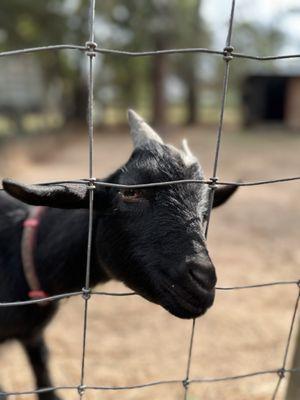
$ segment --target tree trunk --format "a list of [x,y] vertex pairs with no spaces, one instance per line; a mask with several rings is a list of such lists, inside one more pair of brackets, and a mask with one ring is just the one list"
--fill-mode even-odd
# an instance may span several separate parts
[[72,108],[70,119],[76,120],[77,121],[81,121],[85,122],[87,118],[88,98],[88,88],[86,82],[82,79],[79,78],[78,81],[75,86],[73,91]]
[[74,122],[86,123],[87,119],[88,105],[88,88],[86,83],[78,78],[78,81],[74,82],[69,85],[69,83],[66,84],[64,90],[62,102],[62,110],[66,123]]
[[[152,75],[151,84],[153,89],[152,102],[152,122],[155,127],[162,127],[166,124],[167,106],[167,102],[165,90],[165,83],[167,75],[167,59],[165,55],[161,54],[153,57],[152,71]],[[162,46],[156,46],[159,48]]]
[[186,110],[187,114],[186,124],[189,125],[195,125],[198,121],[198,94],[197,79],[196,79],[194,71],[191,71],[191,72],[187,77],[186,83],[187,85]]

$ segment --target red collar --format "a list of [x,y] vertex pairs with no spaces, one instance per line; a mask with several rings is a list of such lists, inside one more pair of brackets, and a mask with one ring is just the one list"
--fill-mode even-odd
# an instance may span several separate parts
[[[27,219],[23,223],[23,232],[21,244],[21,252],[23,268],[24,274],[30,289],[28,295],[30,299],[39,299],[48,297],[47,293],[42,290],[38,277],[36,273],[36,267],[34,261],[34,254],[36,245],[37,231],[40,224],[41,218],[45,211],[47,207],[40,206],[36,207],[32,207],[29,212]],[[46,304],[46,302],[38,303],[38,304],[42,305]]]

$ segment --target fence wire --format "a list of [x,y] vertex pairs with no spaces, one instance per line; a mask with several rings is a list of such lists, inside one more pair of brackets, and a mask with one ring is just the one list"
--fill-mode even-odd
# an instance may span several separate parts
[[[88,186],[89,192],[89,222],[86,264],[86,275],[84,285],[81,291],[65,293],[40,299],[10,302],[0,302],[0,307],[12,307],[30,305],[43,302],[56,301],[67,298],[82,296],[84,302],[83,319],[82,352],[80,370],[80,383],[76,386],[56,386],[40,388],[28,391],[0,392],[0,396],[29,395],[52,392],[56,390],[72,390],[77,392],[80,400],[88,390],[116,391],[138,389],[154,386],[170,384],[182,385],[184,389],[184,400],[187,400],[188,391],[191,384],[210,383],[240,380],[257,376],[270,375],[277,376],[276,384],[270,400],[276,400],[281,383],[287,374],[300,373],[300,367],[287,369],[286,366],[300,300],[300,280],[281,281],[229,287],[216,287],[217,291],[227,291],[244,290],[277,286],[292,286],[297,288],[297,293],[283,355],[282,365],[278,368],[222,377],[202,378],[190,378],[190,371],[191,367],[196,320],[192,321],[187,358],[186,375],[183,379],[163,380],[126,386],[107,386],[85,385],[85,370],[86,348],[88,328],[88,307],[90,296],[101,296],[124,297],[135,295],[133,292],[115,293],[100,291],[95,291],[90,288],[90,273],[92,242],[92,230],[94,191],[99,186],[122,188],[143,188],[192,183],[209,185],[210,191],[210,198],[208,210],[208,216],[205,234],[207,239],[214,194],[217,185],[233,185],[245,187],[296,181],[300,180],[300,176],[260,180],[249,182],[227,182],[218,180],[217,173],[223,128],[224,116],[230,69],[230,62],[236,58],[260,61],[265,61],[300,58],[300,54],[292,54],[268,56],[259,56],[235,52],[232,43],[234,16],[236,1],[232,0],[229,18],[227,35],[224,48],[220,50],[215,50],[204,48],[167,49],[158,51],[145,51],[135,52],[101,48],[95,41],[94,29],[95,25],[95,12],[96,0],[89,0],[89,37],[85,45],[63,44],[0,52],[0,57],[5,57],[46,51],[75,50],[83,52],[87,56],[88,64],[88,152],[89,157],[88,166],[88,178],[66,181],[44,182],[39,185],[66,184],[84,184]],[[93,121],[94,101],[94,62],[97,54],[106,54],[114,56],[141,57],[148,57],[163,54],[183,54],[192,53],[205,54],[224,57],[224,72],[219,121],[217,132],[216,145],[211,179],[205,180],[184,180],[134,185],[124,185],[102,182],[94,177],[93,145],[94,131]]]

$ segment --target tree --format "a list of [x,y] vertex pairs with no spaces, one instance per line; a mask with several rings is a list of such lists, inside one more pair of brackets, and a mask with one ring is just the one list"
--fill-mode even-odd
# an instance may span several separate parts
[[[199,14],[200,0],[112,0],[105,2],[96,2],[96,37],[101,47],[116,48],[139,51],[146,50],[159,50],[182,47],[201,47],[207,39],[206,29]],[[101,72],[95,76],[113,92],[116,103],[133,106],[145,104],[152,109],[152,119],[155,125],[165,125],[167,113],[166,81],[171,72],[179,77],[186,88],[186,101],[188,112],[188,120],[191,124],[196,121],[197,108],[198,82],[197,70],[199,57],[195,55],[158,56],[132,59],[125,57],[121,58],[107,55],[101,59]],[[66,43],[84,44],[88,39],[88,0],[69,1],[63,0],[2,0],[0,19],[1,28],[0,43],[3,50]],[[70,51],[36,53],[37,60],[41,63],[45,79],[51,85],[54,80],[59,81],[63,91],[62,109],[66,119],[84,118],[86,114],[87,98],[87,87],[85,63],[86,59],[81,52]],[[103,37],[105,29],[109,33],[105,40]]]
[[[176,19],[180,20],[181,16],[185,16],[184,24],[179,24],[178,40],[178,47],[209,47],[210,43],[210,36],[209,31],[205,24],[200,12],[201,8],[201,0],[194,0],[187,2],[179,2],[176,9],[178,15]],[[201,58],[198,54],[184,54],[178,56],[176,60],[176,71],[186,88],[186,96],[185,101],[186,107],[186,122],[189,126],[197,123],[199,118],[198,113],[199,104],[200,82],[198,74]]]
[[[80,2],[72,10],[66,9],[66,2],[63,0],[45,0],[41,1],[31,0],[2,0],[1,4],[0,23],[1,29],[3,33],[0,40],[1,46],[3,50],[67,43],[69,42],[83,44],[88,38],[87,10],[88,2],[85,0]],[[60,80],[63,90],[63,98],[70,100],[62,102],[63,110],[65,117],[73,119],[82,118],[86,113],[87,96],[86,84],[82,76],[82,54],[73,53],[72,58],[67,51],[52,52],[43,52],[36,55],[37,59],[41,63],[45,81],[51,85],[54,80]]]
[[[102,2],[97,3],[98,11],[111,25],[112,36],[108,42],[108,46],[128,50],[140,51],[150,49],[155,51],[178,47],[200,47],[208,35],[199,15],[200,1],[196,0],[183,1],[155,0],[144,1],[138,0],[113,0],[108,3]],[[154,125],[164,125],[166,121],[167,107],[167,102],[165,86],[167,77],[171,70],[181,78],[187,88],[188,122],[196,122],[197,100],[197,56],[181,56],[171,57],[164,55],[160,55],[146,59],[140,63],[138,68],[131,69],[126,68],[127,74],[123,82],[125,87],[130,81],[131,93],[135,97],[129,100],[137,102],[137,96],[145,97],[136,87],[142,87],[142,92],[146,90],[151,99],[152,107],[152,118]],[[115,68],[120,61],[115,58],[106,58],[107,62]],[[123,58],[121,67],[132,66],[131,62]],[[121,30],[122,35],[116,34]]]

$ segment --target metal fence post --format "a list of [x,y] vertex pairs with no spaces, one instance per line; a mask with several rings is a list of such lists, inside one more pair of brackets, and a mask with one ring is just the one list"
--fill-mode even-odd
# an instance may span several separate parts
[[[295,400],[300,399],[300,374],[296,372],[292,373],[291,373],[288,384],[285,400]],[[291,369],[298,369],[300,366],[300,325],[299,323],[297,338],[296,336],[296,341],[294,354]]]

